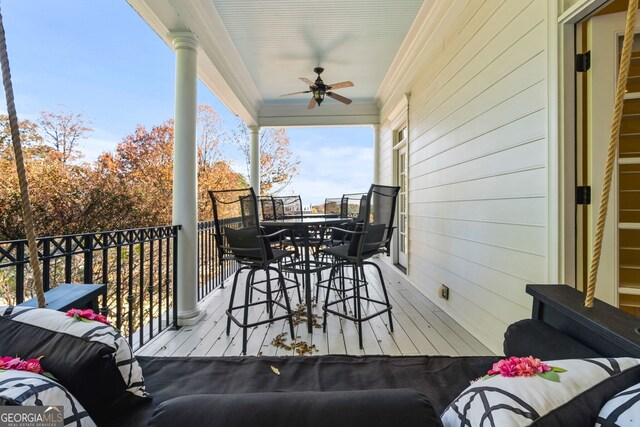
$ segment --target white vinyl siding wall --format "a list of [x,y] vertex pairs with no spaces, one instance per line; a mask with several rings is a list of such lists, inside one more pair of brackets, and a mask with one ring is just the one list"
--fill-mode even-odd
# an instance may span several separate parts
[[[386,101],[381,114],[380,182],[391,184],[393,177],[392,122],[398,109],[389,99],[398,99],[398,93],[410,92],[409,123],[409,281],[496,352],[501,350],[502,336],[509,323],[530,316],[531,301],[524,291],[526,283],[546,283],[548,273],[547,187],[547,9],[546,0],[472,0],[456,2],[437,1],[432,13],[442,13],[442,20],[428,41],[443,49],[428,49],[427,57],[418,58],[412,81],[402,81]],[[438,299],[437,290],[442,283],[450,288],[449,301]]]

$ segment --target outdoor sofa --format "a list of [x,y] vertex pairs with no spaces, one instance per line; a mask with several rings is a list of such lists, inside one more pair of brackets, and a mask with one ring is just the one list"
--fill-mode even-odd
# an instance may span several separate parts
[[[45,356],[40,362],[76,400],[64,414],[68,425],[92,425],[90,418],[99,426],[415,426],[441,425],[440,416],[445,412],[446,425],[478,425],[475,412],[485,410],[483,425],[502,425],[499,417],[513,410],[525,425],[564,426],[595,425],[603,407],[618,393],[640,383],[640,341],[636,331],[640,320],[598,301],[593,309],[582,308],[581,294],[566,286],[530,286],[528,291],[534,296],[533,317],[510,325],[505,334],[504,351],[507,356],[534,356],[568,368],[560,376],[559,384],[571,385],[572,377],[593,378],[593,373],[575,371],[574,366],[593,366],[601,371],[602,378],[574,390],[572,395],[540,412],[536,403],[518,405],[493,402],[497,395],[489,385],[498,381],[536,385],[537,378],[501,378],[469,382],[486,374],[501,356],[323,356],[301,357],[209,357],[187,358],[137,357],[137,368],[129,349],[117,348],[121,359],[114,364],[114,347],[122,346],[124,339],[106,347],[113,335],[90,323],[76,322],[87,331],[80,338],[69,330],[50,331],[46,326],[34,326],[33,320],[19,321],[20,317],[46,318],[46,310],[27,311],[0,309],[0,355]],[[10,392],[24,386],[25,380],[10,388],[0,372],[0,405],[21,404]],[[545,395],[518,385],[519,391],[538,397]],[[553,381],[539,380],[543,387],[558,387]],[[22,404],[33,402],[26,397],[33,390],[23,393]],[[47,318],[49,328],[58,321]],[[472,397],[463,403],[464,395]]]

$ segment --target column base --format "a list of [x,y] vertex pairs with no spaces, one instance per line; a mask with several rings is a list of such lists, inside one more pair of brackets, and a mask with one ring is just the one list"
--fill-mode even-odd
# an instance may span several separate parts
[[179,326],[193,326],[203,317],[203,313],[200,309],[196,308],[197,309],[184,312],[179,312],[177,322]]

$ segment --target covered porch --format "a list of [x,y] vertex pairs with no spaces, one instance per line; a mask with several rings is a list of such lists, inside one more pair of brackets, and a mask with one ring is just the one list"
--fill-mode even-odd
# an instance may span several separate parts
[[[405,0],[391,4],[381,0],[350,3],[332,1],[323,3],[322,9],[332,9],[333,29],[318,20],[308,20],[313,9],[292,0],[269,5],[257,2],[193,1],[186,2],[130,0],[131,5],[176,55],[173,223],[180,224],[177,253],[177,323],[185,327],[199,327],[202,323],[201,317],[211,318],[211,303],[201,303],[197,282],[197,195],[193,185],[196,180],[196,82],[198,78],[235,114],[249,127],[250,143],[249,181],[256,194],[260,196],[260,131],[264,127],[372,126],[373,165],[356,165],[373,171],[373,183],[380,183],[380,110],[382,106],[381,92],[384,82],[397,77],[400,58],[409,43],[407,36],[421,31],[421,23],[433,5],[421,0]],[[387,353],[419,352],[413,343],[404,352],[394,343],[388,342]],[[391,101],[406,104],[409,94]],[[404,196],[402,212],[406,215],[409,200]],[[405,217],[396,221],[405,229],[407,224]],[[422,346],[425,351],[440,350]],[[284,18],[291,25],[281,25]],[[347,353],[347,348],[334,350]]]

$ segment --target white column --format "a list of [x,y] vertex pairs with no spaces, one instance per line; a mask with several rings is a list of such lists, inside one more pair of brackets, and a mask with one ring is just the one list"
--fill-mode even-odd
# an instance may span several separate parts
[[379,170],[380,148],[380,124],[373,124],[373,149],[374,147],[373,156],[373,184],[380,184]]
[[249,126],[250,132],[250,184],[257,196],[260,196],[260,152],[259,135],[260,127],[253,125]]
[[178,295],[178,325],[191,325],[198,321],[200,314],[197,304],[197,164],[196,121],[197,101],[196,92],[197,70],[197,41],[194,34],[190,33],[170,33],[176,56],[174,154],[173,179],[173,224],[182,225],[178,237],[177,281]]

